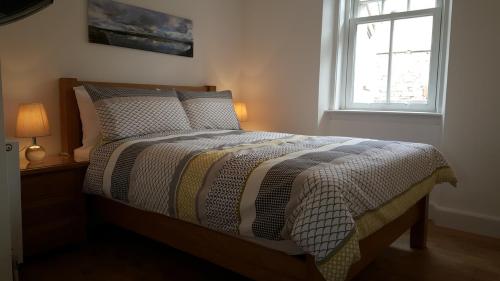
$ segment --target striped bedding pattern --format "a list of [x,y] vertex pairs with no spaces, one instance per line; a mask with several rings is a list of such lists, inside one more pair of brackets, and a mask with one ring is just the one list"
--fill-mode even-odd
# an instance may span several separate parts
[[126,139],[102,145],[93,150],[85,182],[86,192],[111,198],[141,209],[159,213],[247,239],[257,239],[276,243],[288,241],[304,252],[314,256],[318,267],[326,280],[344,280],[351,265],[359,259],[358,241],[372,233],[401,214],[429,192],[436,183],[456,181],[450,168],[440,153],[432,145],[340,137],[318,137],[266,132],[249,132],[238,130],[207,130],[163,133]]

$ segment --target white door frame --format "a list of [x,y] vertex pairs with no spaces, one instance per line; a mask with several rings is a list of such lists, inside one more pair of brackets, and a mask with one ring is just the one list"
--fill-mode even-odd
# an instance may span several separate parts
[[5,173],[7,165],[6,164],[5,138],[4,125],[3,100],[2,91],[1,68],[1,61],[0,64],[0,280],[12,280],[12,257],[11,238],[10,205],[10,198],[9,189],[7,186],[6,173]]

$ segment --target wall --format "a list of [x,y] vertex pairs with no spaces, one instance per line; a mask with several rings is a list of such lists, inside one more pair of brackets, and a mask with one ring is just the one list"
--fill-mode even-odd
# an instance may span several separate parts
[[500,2],[493,0],[483,0],[479,6],[475,1],[455,0],[453,8],[449,75],[446,114],[443,118],[437,117],[373,114],[323,113],[328,106],[329,82],[323,73],[332,69],[326,65],[335,58],[321,47],[334,45],[334,34],[321,29],[322,21],[328,26],[332,13],[328,11],[335,2],[331,0],[288,1],[284,0],[251,0],[244,3],[244,66],[242,80],[243,98],[249,102],[249,128],[316,134],[340,135],[386,139],[394,139],[430,143],[441,149],[456,171],[459,181],[459,188],[455,189],[448,185],[439,186],[432,194],[432,216],[437,223],[469,231],[500,237],[500,183],[494,178],[500,166],[499,111],[500,106],[498,88],[493,82],[498,79],[499,51],[498,41],[500,21],[494,14],[499,9]]
[[86,0],[60,1],[33,16],[7,26],[0,26],[0,55],[2,59],[7,136],[13,136],[15,132],[15,121],[18,103],[40,101],[45,104],[51,126],[52,136],[38,139],[40,143],[45,146],[50,154],[57,154],[60,150],[60,138],[57,78],[70,76],[86,80],[170,84],[180,85],[185,84],[194,85],[213,84],[221,88],[234,90],[237,97],[239,92],[239,79],[241,67],[241,1],[237,0],[119,0],[123,2],[192,19],[194,23],[195,58],[187,58],[124,48],[88,43],[86,20]]
[[453,11],[448,86],[448,93],[446,101],[446,113],[443,130],[443,151],[455,169],[460,182],[459,188],[455,190],[445,189],[439,196],[440,207],[447,211],[443,215],[442,221],[446,221],[453,226],[466,225],[466,230],[478,230],[500,237],[500,182],[498,178],[500,166],[500,93],[498,85],[500,58],[500,19],[495,11],[500,10],[500,1],[494,0],[471,1],[463,0],[454,0]]
[[244,2],[244,25],[243,29],[244,39],[244,68],[242,72],[242,84],[249,113],[249,121],[246,127],[250,129],[260,129],[291,132],[313,133],[317,132],[317,100],[320,50],[322,1],[284,0],[267,1],[263,0],[250,0]]

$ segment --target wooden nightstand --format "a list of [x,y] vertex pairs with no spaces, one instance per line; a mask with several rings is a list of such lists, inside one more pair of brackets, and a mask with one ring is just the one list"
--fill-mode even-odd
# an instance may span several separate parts
[[42,163],[34,164],[21,163],[21,195],[24,255],[28,257],[82,241],[86,238],[85,198],[82,192],[82,185],[88,163],[76,163],[71,157],[49,156]]

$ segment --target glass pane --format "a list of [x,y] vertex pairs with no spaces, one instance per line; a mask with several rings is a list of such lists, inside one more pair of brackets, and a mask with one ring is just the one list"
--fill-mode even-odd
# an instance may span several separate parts
[[408,6],[407,8],[408,1],[406,0],[386,0],[381,2],[383,2],[383,14],[388,14],[392,13],[403,12],[408,11]]
[[411,0],[410,5],[410,10],[416,10],[425,9],[434,8],[438,5],[436,5],[436,0]]
[[414,18],[398,20],[394,21],[393,48],[392,66],[391,77],[391,103],[411,103],[426,104],[428,101],[428,97],[430,62],[432,39],[432,35],[433,17],[421,17],[419,18]]
[[364,17],[403,12],[423,9],[434,8],[436,7],[436,0],[359,0],[356,2],[357,8],[357,12],[356,17]]
[[353,103],[385,103],[387,98],[387,80],[389,55],[390,35],[390,21],[379,22],[359,25],[358,24],[356,38],[354,70],[353,95]]
[[382,1],[376,1],[360,0],[358,3],[358,10],[357,17],[363,17],[379,15],[382,13],[382,9],[383,9],[382,5]]

